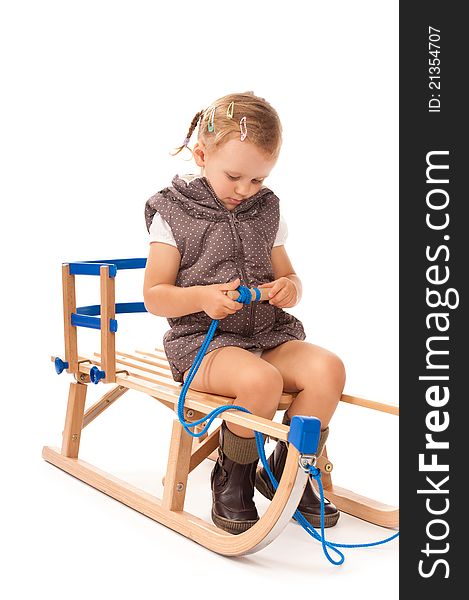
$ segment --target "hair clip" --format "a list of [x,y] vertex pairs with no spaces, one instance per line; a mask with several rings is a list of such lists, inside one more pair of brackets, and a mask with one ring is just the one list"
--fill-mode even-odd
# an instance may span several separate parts
[[213,107],[210,114],[208,125],[208,131],[210,132],[214,132],[214,118],[216,107]]
[[240,120],[240,124],[239,122],[240,128],[240,141],[244,141],[246,139],[247,135],[247,131],[246,116],[243,116]]
[[227,114],[226,112],[228,118],[231,119],[233,118],[234,106],[234,101],[232,101],[228,106],[227,110]]

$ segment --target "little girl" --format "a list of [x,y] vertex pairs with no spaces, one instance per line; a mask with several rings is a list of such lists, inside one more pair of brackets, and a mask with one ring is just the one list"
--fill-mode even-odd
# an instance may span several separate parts
[[[150,252],[145,272],[144,301],[148,312],[167,318],[171,328],[162,338],[174,381],[184,381],[213,319],[221,320],[190,387],[195,390],[226,396],[255,414],[270,419],[274,417],[283,391],[298,393],[282,420],[288,426],[293,415],[315,416],[320,419],[322,430],[317,454],[322,453],[328,433],[328,425],[342,394],[345,378],[344,366],[337,356],[325,349],[304,341],[306,337],[302,323],[284,309],[295,307],[301,299],[302,287],[285,249],[287,226],[279,213],[279,198],[263,184],[277,161],[281,145],[281,124],[277,113],[268,102],[252,93],[226,95],[195,115],[179,152],[186,148],[198,124],[198,136],[191,153],[201,173],[194,175],[174,176],[172,184],[148,199],[145,209],[146,224],[150,234]],[[264,469],[257,471],[258,455],[252,430],[223,421],[220,434],[219,456],[211,475],[213,497],[212,520],[218,527],[235,534],[247,531],[259,518],[253,499],[255,486],[266,498],[272,499],[274,490]],[[270,301],[246,305],[230,299],[226,292],[240,286],[269,288]],[[298,508],[314,527],[320,526],[320,502],[316,491],[309,481]],[[278,482],[282,476],[288,444],[279,440],[268,462]],[[335,526],[340,514],[332,503],[325,501],[325,527]]]

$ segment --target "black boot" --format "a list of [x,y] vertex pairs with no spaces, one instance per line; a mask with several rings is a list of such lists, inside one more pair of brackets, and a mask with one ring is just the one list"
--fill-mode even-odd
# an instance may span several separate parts
[[256,471],[258,460],[258,454],[255,438],[244,438],[237,436],[231,432],[223,421],[220,434],[219,456],[211,474],[211,481],[213,501],[212,510],[212,520],[217,527],[234,534],[238,534],[247,530],[259,520],[257,510],[253,500]]
[[[320,527],[320,498],[309,478],[304,493],[298,506],[298,509],[312,526],[316,528]],[[278,441],[273,452],[268,459],[269,466],[276,480],[279,482],[284,469],[286,458],[288,451],[287,443],[282,441]],[[270,500],[273,498],[275,491],[265,470],[263,467],[257,471],[255,485],[259,492]],[[324,527],[331,527],[335,525],[339,519],[340,513],[334,504],[325,499],[324,502]],[[326,428],[321,433],[317,451],[317,457],[321,456],[330,429]],[[286,411],[283,420],[283,424],[290,425],[290,420]]]

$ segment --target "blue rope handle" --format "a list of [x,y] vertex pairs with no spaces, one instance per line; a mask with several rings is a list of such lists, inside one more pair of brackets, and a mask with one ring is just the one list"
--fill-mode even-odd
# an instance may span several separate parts
[[[188,422],[184,421],[184,403],[187,391],[202,361],[208,347],[214,335],[216,329],[220,320],[213,319],[203,343],[194,360],[193,364],[183,385],[179,398],[177,412],[179,420],[186,432],[194,437],[200,437],[206,433],[214,419],[220,414],[226,410],[235,409],[245,412],[249,412],[246,408],[235,405],[227,405],[213,410],[207,416],[196,421]],[[236,289],[240,294],[236,301],[248,305],[251,301],[251,292],[249,288],[244,286],[240,286]],[[207,421],[207,425],[198,433],[192,432],[189,428],[202,424]],[[259,288],[254,288],[256,295],[256,301],[260,300],[261,294]]]
[[[252,414],[249,410],[244,407],[236,405],[226,405],[213,410],[203,418],[190,422],[184,421],[184,403],[187,391],[201,363],[218,325],[220,320],[213,319],[203,343],[194,360],[193,364],[183,385],[178,401],[177,412],[178,418],[185,431],[193,437],[200,437],[206,433],[214,420],[224,411],[235,409],[245,413]],[[327,559],[334,565],[341,565],[345,559],[345,555],[337,548],[362,548],[380,545],[391,541],[399,536],[399,532],[387,538],[372,543],[358,544],[343,544],[327,541],[325,537],[324,518],[324,494],[320,470],[312,465],[308,468],[310,476],[317,481],[320,495],[320,535],[316,530],[306,519],[299,510],[294,513],[294,517],[310,536],[321,542],[323,551]],[[269,467],[265,453],[263,436],[261,432],[254,431],[258,453],[263,466],[266,471],[275,490],[278,488],[278,483]],[[244,286],[240,286],[236,289],[240,294],[236,301],[246,304],[251,302],[251,290]],[[206,422],[203,429],[197,434],[189,429]],[[261,294],[259,288],[254,288],[256,295],[256,301],[260,300]],[[328,548],[337,554],[338,558],[336,561],[330,554]]]

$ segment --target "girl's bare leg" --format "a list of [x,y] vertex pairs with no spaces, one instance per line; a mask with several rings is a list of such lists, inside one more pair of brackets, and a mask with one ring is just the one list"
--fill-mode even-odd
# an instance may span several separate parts
[[[246,408],[254,414],[268,419],[272,419],[277,410],[283,389],[283,377],[274,365],[239,347],[227,346],[212,351],[204,357],[194,378],[189,387],[194,390],[226,396],[234,399],[233,403],[238,404]],[[254,431],[229,422],[228,427],[236,435],[242,437],[254,437]],[[189,370],[184,373],[185,380]]]
[[316,416],[321,422],[321,429],[326,428],[340,400],[345,382],[345,371],[342,361],[333,353],[323,348],[301,340],[292,340],[279,345],[275,348],[263,352],[261,359],[267,362],[278,370],[283,379],[285,392],[299,392],[288,410],[289,418],[295,415]]

